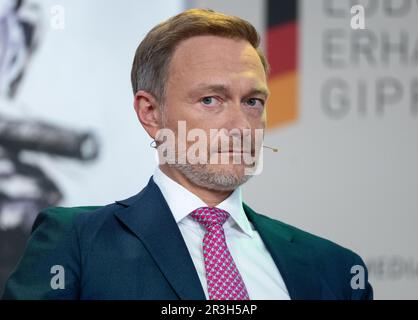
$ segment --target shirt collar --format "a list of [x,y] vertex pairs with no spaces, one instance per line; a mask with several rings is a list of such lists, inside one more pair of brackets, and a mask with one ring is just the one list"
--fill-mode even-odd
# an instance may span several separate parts
[[[208,205],[194,194],[169,177],[157,166],[154,172],[153,179],[161,191],[175,219],[176,223],[178,223],[190,214],[194,210],[200,207],[205,207]],[[253,230],[242,206],[242,197],[241,188],[239,187],[233,191],[231,195],[215,207],[217,207],[228,212],[234,223],[236,223],[240,230],[249,236],[253,238]]]

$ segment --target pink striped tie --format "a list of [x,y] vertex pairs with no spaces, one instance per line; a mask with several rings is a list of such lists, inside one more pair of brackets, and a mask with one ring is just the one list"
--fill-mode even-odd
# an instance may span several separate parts
[[190,216],[206,228],[206,232],[203,241],[203,251],[209,297],[210,300],[249,300],[249,296],[246,287],[227,246],[224,233],[223,224],[229,217],[229,213],[221,209],[214,207],[201,207],[191,212]]

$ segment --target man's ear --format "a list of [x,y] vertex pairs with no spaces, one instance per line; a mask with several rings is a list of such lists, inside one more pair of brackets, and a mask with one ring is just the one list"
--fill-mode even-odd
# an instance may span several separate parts
[[134,108],[137,115],[138,119],[150,137],[155,138],[157,132],[161,126],[161,111],[160,106],[156,99],[153,95],[148,92],[140,90],[135,94],[134,101]]

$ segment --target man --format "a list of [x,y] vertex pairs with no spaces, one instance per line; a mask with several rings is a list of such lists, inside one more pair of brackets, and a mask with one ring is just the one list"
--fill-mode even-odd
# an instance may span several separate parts
[[[258,47],[260,38],[252,25],[241,19],[206,10],[187,10],[153,28],[138,47],[133,63],[132,78],[135,111],[142,126],[153,139],[159,153],[160,164],[144,189],[134,197],[102,207],[66,208],[51,208],[40,213],[23,259],[7,283],[4,298],[65,299],[372,299],[372,292],[364,263],[358,255],[333,243],[257,213],[242,202],[240,186],[251,177],[251,167],[258,167],[260,140],[255,132],[264,129],[266,117],[265,105],[268,94],[266,79],[268,64]],[[207,140],[197,149],[200,158],[196,161],[191,136],[197,135],[196,128],[212,141],[209,147]],[[221,140],[226,136],[234,143],[221,144],[212,142]],[[182,123],[187,125],[187,140],[184,136]],[[164,130],[174,133],[175,139],[170,139]],[[352,269],[361,271],[353,275]]]

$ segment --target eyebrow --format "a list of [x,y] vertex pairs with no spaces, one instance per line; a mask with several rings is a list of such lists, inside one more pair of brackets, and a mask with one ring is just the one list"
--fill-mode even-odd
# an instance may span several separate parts
[[[228,95],[229,91],[230,91],[227,86],[220,84],[199,84],[198,86],[190,91],[190,95],[194,96],[198,94],[203,91],[208,91],[218,93],[224,95]],[[262,95],[266,97],[267,98],[270,94],[269,90],[265,87],[261,86],[262,87],[257,87],[250,90],[246,95],[246,96],[257,95]]]

